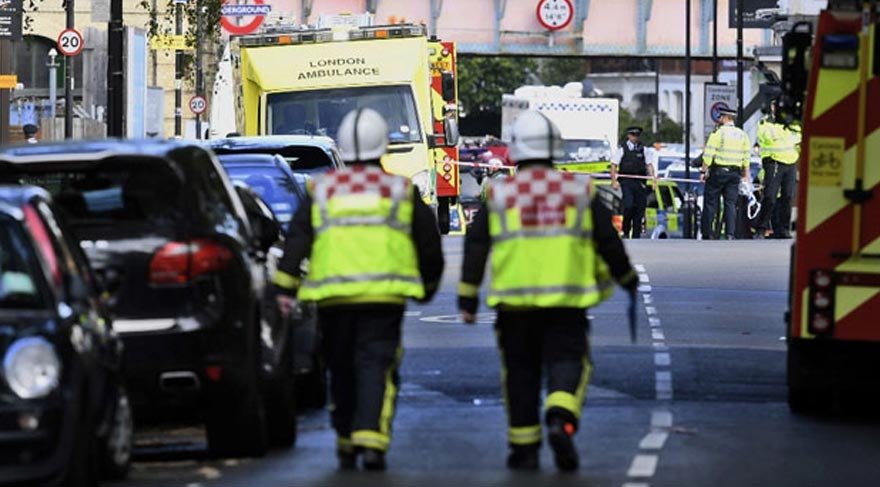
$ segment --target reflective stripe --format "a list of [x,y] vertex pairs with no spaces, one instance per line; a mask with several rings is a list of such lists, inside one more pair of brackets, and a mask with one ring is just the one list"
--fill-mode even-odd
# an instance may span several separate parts
[[385,434],[376,431],[368,430],[360,430],[352,432],[352,444],[356,447],[364,447],[379,450],[383,452],[387,451],[390,444],[390,438]]
[[285,272],[278,270],[273,274],[272,282],[279,287],[286,289],[295,289],[299,286],[301,282],[299,278]]
[[510,444],[517,445],[530,445],[540,443],[542,437],[541,424],[522,427],[508,427],[508,440]]
[[386,273],[388,274],[375,274],[344,276],[339,276],[329,277],[318,281],[306,280],[302,287],[307,288],[315,288],[329,284],[343,284],[350,283],[390,281],[399,281],[416,284],[421,284],[421,279],[417,276],[411,276]]
[[321,232],[331,227],[350,226],[388,226],[395,229],[405,231],[409,231],[409,226],[392,218],[380,216],[358,217],[328,218],[325,216],[322,221],[322,225],[315,232]]
[[380,427],[380,431],[388,437],[390,442],[391,423],[394,415],[397,396],[397,386],[395,383],[394,376],[402,358],[403,352],[402,347],[398,346],[395,355],[395,359],[385,372],[385,389],[383,401],[383,405],[381,410],[379,423]]
[[581,406],[574,394],[564,391],[554,391],[546,397],[544,406],[545,411],[554,408],[559,408],[572,414],[579,419]]
[[462,282],[460,282],[458,286],[458,295],[464,297],[473,298],[479,296],[479,287],[478,285]]
[[498,243],[513,239],[520,238],[552,237],[565,236],[586,239],[592,239],[592,232],[580,229],[580,225],[575,228],[561,228],[539,229],[521,229],[517,231],[502,233],[492,238],[493,243]]
[[575,286],[552,286],[550,287],[528,287],[500,290],[496,290],[490,291],[490,295],[495,297],[516,296],[539,294],[588,294],[598,292],[599,290],[598,286],[585,287]]

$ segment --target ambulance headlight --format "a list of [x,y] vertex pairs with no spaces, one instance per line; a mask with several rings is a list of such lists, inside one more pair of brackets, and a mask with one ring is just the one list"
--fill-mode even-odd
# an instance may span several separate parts
[[45,397],[53,391],[59,384],[61,373],[61,363],[53,345],[43,338],[39,337],[28,337],[16,340],[8,349],[3,359],[3,376],[12,391],[22,399],[33,399]]

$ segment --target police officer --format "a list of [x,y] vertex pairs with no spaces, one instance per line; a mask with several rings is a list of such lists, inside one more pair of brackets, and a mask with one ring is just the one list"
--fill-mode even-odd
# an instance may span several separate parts
[[[439,232],[434,214],[408,179],[384,173],[380,164],[388,143],[388,128],[381,115],[370,109],[358,109],[344,117],[338,132],[340,150],[349,167],[316,177],[291,224],[284,254],[274,279],[280,293],[278,300],[283,314],[289,314],[295,305],[294,295],[301,300],[317,302],[325,360],[331,373],[332,423],[337,433],[337,453],[341,470],[356,468],[357,454],[362,454],[363,468],[370,470],[384,470],[398,387],[397,369],[401,358],[401,327],[406,300],[412,298],[421,301],[430,300],[438,288],[444,264]],[[308,274],[302,277],[301,262],[309,257]]]
[[774,233],[774,238],[790,238],[790,226],[792,199],[796,182],[796,164],[799,158],[798,144],[800,143],[800,131],[795,127],[790,127],[775,120],[775,102],[770,107],[770,113],[760,123],[755,136],[760,147],[764,175],[764,189],[761,210],[758,216],[754,238],[763,240],[771,226],[771,220],[774,215],[778,217],[780,234]]
[[655,177],[654,165],[646,156],[645,149],[640,140],[642,127],[632,126],[626,129],[626,139],[616,151],[611,167],[612,186],[616,189],[620,188],[622,192],[624,212],[623,219],[623,230],[624,238],[640,238],[647,202],[646,180],[626,177],[627,176]]
[[708,138],[702,158],[701,181],[705,181],[704,206],[701,222],[702,236],[706,240],[715,238],[716,234],[713,230],[712,224],[719,210],[719,199],[723,194],[724,202],[724,230],[728,240],[735,239],[734,233],[736,226],[736,205],[740,181],[749,182],[749,169],[751,144],[748,135],[734,124],[737,111],[723,108],[720,112],[720,126]]
[[544,405],[544,416],[557,467],[564,471],[575,470],[580,462],[571,437],[576,433],[592,367],[589,355],[586,309],[605,298],[613,287],[611,275],[633,294],[637,288],[637,278],[611,220],[610,211],[596,198],[591,198],[589,177],[554,170],[552,160],[564,157],[563,144],[558,128],[540,112],[528,110],[514,122],[510,157],[519,164],[517,174],[491,183],[487,201],[478,213],[467,234],[458,303],[464,322],[473,324],[478,306],[478,291],[491,250],[491,283],[487,303],[498,310],[496,329],[503,362],[503,386],[508,415],[509,468],[531,470],[538,469],[538,451],[543,437],[539,412],[543,366],[547,371],[547,395]]

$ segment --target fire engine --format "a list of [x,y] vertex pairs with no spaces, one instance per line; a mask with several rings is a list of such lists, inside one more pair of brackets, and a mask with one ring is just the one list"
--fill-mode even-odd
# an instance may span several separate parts
[[878,1],[869,2],[832,0],[819,16],[813,33],[813,22],[797,23],[783,41],[782,115],[804,120],[797,203],[798,217],[792,263],[787,335],[789,404],[795,412],[827,409],[841,392],[876,395],[880,390],[880,278],[880,107],[880,38],[877,34]]
[[258,33],[232,37],[218,71],[211,121],[213,132],[222,137],[227,131],[250,135],[295,134],[334,136],[343,116],[355,108],[368,107],[380,112],[389,124],[389,151],[382,161],[385,171],[409,177],[419,189],[424,200],[436,208],[442,231],[448,232],[449,208],[459,196],[456,55],[455,44],[427,37],[425,26],[410,24],[374,25],[372,14],[323,16],[314,27],[290,23],[270,23]]

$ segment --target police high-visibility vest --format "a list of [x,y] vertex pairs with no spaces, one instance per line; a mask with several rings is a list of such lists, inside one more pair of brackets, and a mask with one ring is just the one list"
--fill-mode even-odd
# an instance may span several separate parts
[[741,129],[733,125],[722,125],[710,135],[705,147],[703,157],[708,166],[714,165],[745,168],[749,167],[751,145],[747,134]]
[[416,250],[411,234],[414,208],[412,187],[408,179],[384,173],[379,167],[359,165],[345,170],[334,171],[316,178],[313,188],[312,220],[315,233],[308,274],[299,290],[299,299],[307,301],[337,300],[341,302],[391,302],[424,297],[424,288],[419,274]]
[[608,295],[603,285],[601,290],[596,276],[601,272],[607,277],[607,269],[597,256],[592,238],[593,223],[590,208],[590,179],[573,173],[559,172],[549,168],[538,167],[521,170],[515,176],[491,183],[488,197],[489,219],[489,230],[492,241],[492,278],[487,301],[489,306],[532,307],[544,308],[555,307],[585,308],[597,304]]
[[796,163],[799,157],[799,153],[797,149],[798,140],[799,136],[781,124],[776,123],[769,120],[762,120],[759,125],[756,134],[757,141],[760,147],[760,153],[762,158],[770,158],[784,164],[792,164]]

